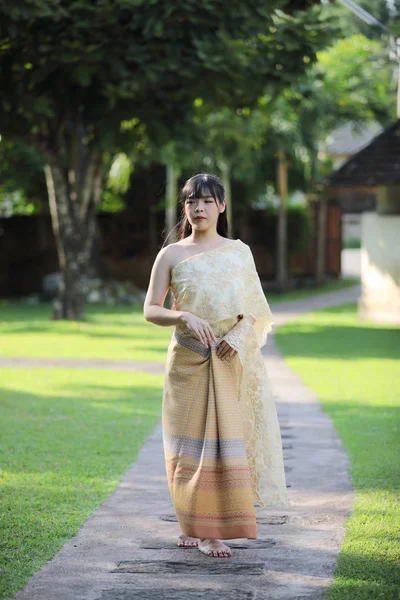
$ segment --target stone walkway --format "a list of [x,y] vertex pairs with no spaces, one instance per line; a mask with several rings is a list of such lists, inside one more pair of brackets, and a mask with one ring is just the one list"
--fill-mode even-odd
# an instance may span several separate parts
[[[13,598],[19,600],[170,600],[211,598],[219,600],[268,600],[323,599],[331,582],[346,520],[351,514],[353,499],[347,455],[328,416],[323,412],[317,398],[289,368],[277,348],[272,333],[263,349],[267,368],[276,399],[282,433],[286,473],[292,506],[288,509],[257,508],[258,537],[256,541],[238,540],[231,544],[234,552],[232,559],[218,559],[205,556],[196,549],[179,549],[174,544],[179,531],[170,500],[165,473],[161,429],[159,424],[141,450],[137,461],[132,465],[108,500],[93,513],[74,538],[68,541],[52,560],[45,564]],[[356,301],[360,294],[360,286],[306,300],[272,306],[276,327],[306,311]],[[85,361],[85,367],[96,365],[117,367],[114,361]],[[31,366],[31,361],[20,361],[19,366]],[[130,365],[120,362],[121,369]],[[139,365],[132,363],[131,367],[137,369]],[[60,364],[52,360],[53,367]]]

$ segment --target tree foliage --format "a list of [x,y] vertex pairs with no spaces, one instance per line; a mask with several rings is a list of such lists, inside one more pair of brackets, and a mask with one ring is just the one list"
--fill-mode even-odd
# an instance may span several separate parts
[[[326,6],[326,11],[338,20],[342,33],[342,37],[349,37],[359,33],[371,39],[378,39],[382,38],[382,31],[379,27],[371,25],[365,22],[345,6],[339,2],[333,2]],[[384,25],[392,30],[396,35],[400,35],[400,5],[398,0],[357,0],[357,4],[369,13]]]
[[45,181],[43,173],[43,161],[36,151],[19,141],[3,141],[0,145],[0,216],[10,216],[14,214],[31,214],[35,212],[44,212],[48,210]]
[[305,70],[306,64],[315,60],[317,50],[326,42],[326,23],[321,19],[318,6],[304,12],[295,9],[314,4],[313,0],[298,2],[272,0],[267,4],[262,0],[215,2],[208,0],[51,0],[30,0],[30,3],[0,3],[0,79],[7,82],[0,94],[0,132],[4,139],[19,139],[36,148],[44,159],[51,214],[64,278],[56,317],[79,318],[83,313],[84,282],[95,225],[94,218],[102,196],[105,158],[109,155],[130,147],[132,138],[142,126],[152,144],[167,146],[190,121],[193,103],[199,97],[211,106],[251,106],[266,87],[277,89],[288,84]]
[[281,0],[274,0],[266,5],[260,0],[245,2],[233,0],[228,3],[198,2],[187,0],[162,2],[156,1],[125,0],[117,2],[77,0],[69,2],[35,0],[27,4],[4,3],[0,8],[0,75],[7,85],[2,89],[0,119],[2,135],[15,134],[25,138],[52,139],[55,145],[69,118],[84,124],[87,138],[97,136],[106,147],[124,132],[120,127],[120,121],[134,117],[144,122],[154,137],[171,136],[173,126],[184,125],[186,111],[196,96],[227,106],[251,104],[265,86],[289,81],[304,69],[303,55],[312,60],[321,44],[323,30],[316,10],[288,15],[278,9],[288,3]]

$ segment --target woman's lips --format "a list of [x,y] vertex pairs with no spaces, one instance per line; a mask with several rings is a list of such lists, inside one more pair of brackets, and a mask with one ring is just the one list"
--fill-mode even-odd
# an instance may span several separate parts
[[205,217],[196,217],[195,220],[205,220]]

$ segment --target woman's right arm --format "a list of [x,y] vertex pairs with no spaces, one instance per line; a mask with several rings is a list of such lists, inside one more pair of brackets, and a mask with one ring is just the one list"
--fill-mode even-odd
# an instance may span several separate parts
[[211,346],[216,343],[216,339],[210,324],[206,321],[187,311],[177,311],[169,309],[163,307],[164,302],[170,286],[171,258],[173,250],[169,245],[161,249],[156,258],[152,268],[149,285],[144,304],[144,316],[146,320],[157,325],[164,326],[174,326],[181,322],[185,324],[187,328],[193,331],[204,346]]
[[168,245],[160,250],[154,262],[152,269],[148,288],[144,304],[144,316],[147,321],[162,326],[174,326],[181,322],[184,311],[176,311],[162,307],[170,286],[171,249]]

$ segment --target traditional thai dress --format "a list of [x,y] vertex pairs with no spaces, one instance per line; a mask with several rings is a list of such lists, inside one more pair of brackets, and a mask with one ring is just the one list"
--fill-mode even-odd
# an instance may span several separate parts
[[[265,343],[273,322],[271,311],[262,289],[250,247],[239,239],[227,242],[221,247],[196,254],[181,261],[172,269],[170,286],[174,309],[188,311],[207,321],[213,330],[218,342],[212,347],[205,347],[191,330],[183,323],[174,327],[167,354],[162,409],[163,439],[168,483],[171,497],[182,532],[188,536],[219,539],[256,538],[255,504],[263,506],[285,506],[289,504],[286,487],[280,430],[272,390],[260,349]],[[238,352],[229,362],[216,357],[216,346],[224,339]],[[255,322],[240,329],[234,327],[245,315],[253,315]]]

